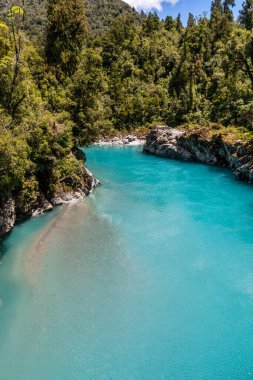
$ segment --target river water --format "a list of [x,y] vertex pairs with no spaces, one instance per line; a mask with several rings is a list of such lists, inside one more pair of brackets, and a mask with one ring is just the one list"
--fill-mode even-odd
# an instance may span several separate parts
[[103,184],[87,199],[18,225],[3,245],[0,272],[0,380],[178,380],[230,380],[253,379],[253,187],[237,182],[229,171],[206,166],[162,159],[142,154],[141,148],[130,147],[122,148],[93,147],[87,150],[88,165]]

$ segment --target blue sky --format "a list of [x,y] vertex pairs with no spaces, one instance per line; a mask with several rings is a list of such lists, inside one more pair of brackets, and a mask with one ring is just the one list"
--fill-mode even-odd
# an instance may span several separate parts
[[[179,12],[181,13],[183,22],[186,23],[188,17],[188,13],[190,12],[197,16],[201,15],[204,12],[209,12],[210,8],[211,0],[168,0],[164,1],[160,0],[123,0],[126,2],[138,9],[138,10],[143,9],[146,11],[152,10],[152,11],[156,10],[160,17],[164,18],[168,15],[172,15],[174,18]],[[238,14],[238,12],[241,7],[243,0],[236,0],[236,6],[234,10],[236,17]]]

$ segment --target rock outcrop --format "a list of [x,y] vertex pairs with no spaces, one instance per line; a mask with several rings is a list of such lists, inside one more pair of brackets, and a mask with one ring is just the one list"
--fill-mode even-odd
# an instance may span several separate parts
[[144,147],[144,152],[162,157],[187,161],[193,161],[205,163],[209,165],[215,165],[230,168],[238,179],[252,183],[253,181],[253,145],[252,141],[244,143],[240,141],[233,143],[226,142],[221,135],[217,134],[213,135],[212,138],[204,138],[197,133],[192,133],[183,131],[165,126],[157,126],[148,134]]
[[126,135],[128,136],[120,137],[116,137],[100,140],[94,143],[94,145],[103,146],[137,146],[142,145],[145,143],[145,139],[132,135]]
[[93,177],[92,173],[88,170],[84,164],[86,160],[86,154],[81,150],[75,147],[74,155],[80,162],[81,167],[80,184],[79,188],[75,189],[71,187],[72,180],[71,175],[66,178],[66,184],[69,184],[69,190],[63,191],[63,190],[56,192],[49,197],[46,197],[40,190],[34,200],[23,208],[23,206],[15,195],[8,194],[0,195],[0,240],[9,234],[12,230],[15,224],[16,223],[28,218],[50,211],[57,206],[70,203],[86,196],[96,187],[101,183]]
[[11,196],[6,194],[7,195],[1,195],[0,198],[0,239],[6,235],[9,234],[13,227],[16,221],[15,204],[15,203]]

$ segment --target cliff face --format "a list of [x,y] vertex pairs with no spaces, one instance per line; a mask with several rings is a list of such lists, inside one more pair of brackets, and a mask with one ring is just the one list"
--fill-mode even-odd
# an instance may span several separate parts
[[147,137],[144,147],[144,152],[162,157],[187,161],[193,161],[205,163],[209,165],[215,165],[230,168],[238,179],[252,183],[253,181],[253,156],[252,141],[245,143],[240,142],[230,143],[226,142],[219,134],[215,135],[211,138],[204,138],[196,133],[189,133],[168,127],[169,126],[156,126]]
[[10,195],[6,194],[7,195],[2,195],[0,198],[0,238],[8,234],[12,229],[14,225],[16,220],[15,205],[14,201]]
[[42,191],[39,191],[36,197],[27,203],[27,199],[21,202],[19,198],[19,194],[0,194],[0,240],[10,233],[14,227],[15,223],[32,216],[38,215],[51,210],[56,206],[69,203],[73,200],[82,198],[88,195],[99,183],[84,165],[85,160],[86,158],[84,153],[77,148],[74,153],[76,157],[80,161],[81,169],[81,175],[79,179],[80,186],[77,188],[72,187],[73,180],[71,175],[64,178],[65,186],[61,187],[61,190],[56,191],[49,197],[44,195]]

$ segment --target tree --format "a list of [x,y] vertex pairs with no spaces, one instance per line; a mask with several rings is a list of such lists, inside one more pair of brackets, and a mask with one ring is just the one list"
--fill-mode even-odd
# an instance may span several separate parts
[[174,20],[172,16],[167,16],[165,20],[164,25],[165,29],[169,31],[173,29],[175,25],[175,24]]
[[195,21],[194,17],[192,13],[189,13],[188,17],[187,26],[187,30],[189,30],[189,29],[194,27],[195,25]]
[[12,41],[14,49],[14,53],[13,71],[11,84],[8,97],[8,110],[13,117],[19,106],[25,98],[26,94],[21,94],[15,99],[15,90],[17,90],[20,71],[22,64],[21,60],[22,46],[22,32],[24,20],[24,10],[18,6],[15,6],[10,9],[9,16],[11,31]]
[[228,40],[233,29],[233,13],[231,8],[235,5],[234,0],[224,0],[223,2],[220,0],[213,0],[211,6],[210,26],[212,39],[213,43],[213,53],[217,48],[217,43],[222,42],[226,44]]
[[226,17],[228,21],[233,21],[233,13],[231,7],[232,9],[235,5],[235,0],[224,0],[223,4],[223,8],[224,14]]
[[54,66],[60,70],[64,75],[72,75],[76,68],[79,58],[80,51],[87,37],[87,25],[83,0],[48,0],[47,7],[47,16],[46,39],[45,54],[47,62],[50,66]]
[[253,28],[253,0],[245,0],[243,4],[242,9],[240,12],[239,20],[241,25],[246,28],[246,29],[251,31]]
[[176,29],[179,33],[182,32],[183,26],[181,19],[181,14],[179,13],[175,21],[176,21]]
[[160,20],[158,15],[156,14],[158,13],[152,13],[150,12],[147,17],[146,20],[144,28],[147,33],[149,34],[159,30],[160,24]]
[[210,24],[213,41],[217,41],[219,38],[220,40],[223,35],[222,29],[223,13],[223,8],[221,0],[213,0],[211,4],[211,9]]
[[83,51],[80,63],[73,77],[73,81],[70,86],[70,92],[72,101],[71,112],[75,124],[73,128],[73,132],[76,143],[83,146],[93,141],[96,137],[96,136],[110,133],[111,123],[110,119],[111,113],[109,105],[108,96],[106,95],[107,83],[105,72],[103,71],[102,62],[101,49],[94,49],[90,48]]
[[230,42],[228,46],[229,50],[228,52],[232,65],[238,70],[239,70],[247,76],[250,81],[250,84],[253,92],[253,37],[252,32],[244,30],[236,29],[233,34]]

